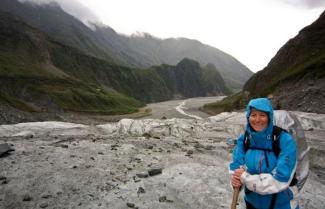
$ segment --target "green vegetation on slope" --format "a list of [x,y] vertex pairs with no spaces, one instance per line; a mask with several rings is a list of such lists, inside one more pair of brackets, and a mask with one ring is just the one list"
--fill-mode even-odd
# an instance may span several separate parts
[[[282,74],[278,77],[274,78],[272,81],[263,91],[257,92],[250,98],[262,97],[266,97],[270,94],[274,92],[281,83],[292,81],[299,81],[303,79],[310,79],[308,78],[316,79],[320,79],[325,77],[325,56],[323,55],[315,58],[309,61],[296,66]],[[212,115],[217,114],[223,112],[227,112],[235,110],[243,109],[247,104],[249,100],[248,96],[241,91],[228,97],[227,97],[219,102],[211,103],[207,104],[203,106],[202,110]]]
[[[56,55],[50,49],[54,49],[54,51],[62,46],[47,37],[38,31],[30,27],[18,19],[7,13],[0,13],[0,36],[1,40],[0,45],[0,103],[4,103],[24,111],[62,111],[66,110],[73,111],[102,113],[113,114],[120,114],[133,112],[144,105],[136,100],[113,90],[105,89],[99,84],[87,79],[88,74],[83,77],[83,71],[76,72],[80,77],[76,76],[72,76],[52,64],[51,57]],[[74,60],[69,58],[70,62],[64,62],[63,64],[69,67],[75,65],[77,70],[81,66],[77,63],[71,62]],[[68,57],[73,54],[63,53],[62,57]]]
[[244,108],[246,104],[245,103],[242,98],[242,92],[238,92],[225,98],[219,102],[209,103],[204,105],[201,109],[203,111],[211,115],[214,115],[223,112],[230,112],[234,110],[239,110]]
[[[112,64],[104,60],[102,60],[82,54],[78,51],[69,47],[60,44],[56,44],[51,46],[50,50],[51,54],[51,59],[54,65],[68,75],[72,77],[76,77],[90,84],[103,86],[105,88],[111,88],[117,91],[135,98],[138,100],[146,103],[162,101],[172,99],[177,95],[184,97],[190,97],[212,95],[222,95],[228,91],[220,75],[214,69],[213,73],[208,75],[214,75],[204,80],[203,75],[207,70],[201,68],[196,61],[185,59],[181,61],[182,65],[172,66],[166,65],[156,66],[146,69],[136,69]],[[211,87],[205,89],[205,85]]]
[[176,66],[163,65],[146,69],[138,69],[120,66],[103,59],[85,54],[78,49],[68,46],[50,38],[46,35],[7,13],[0,13],[0,38],[5,41],[0,43],[0,78],[1,96],[0,101],[25,111],[42,111],[47,112],[68,111],[89,112],[113,114],[118,114],[134,112],[144,104],[138,101],[147,102],[163,101],[177,97],[189,97],[219,95],[227,93],[227,89],[222,78],[213,65],[208,68],[202,68],[195,60],[184,59]]
[[62,84],[54,85],[45,84],[41,87],[41,91],[46,92],[54,99],[55,103],[65,110],[73,111],[86,112],[98,113],[113,114],[124,114],[134,112],[141,106],[141,103],[132,98],[126,96],[113,91],[108,91],[103,89],[99,87],[92,87],[85,85],[80,82],[75,82],[77,83],[71,85],[67,90]]
[[40,77],[17,77],[13,78],[7,77],[0,77],[1,85],[1,93],[0,101],[9,104],[14,107],[21,110],[28,111],[71,111],[111,114],[121,114],[134,112],[143,105],[134,99],[123,95],[113,91],[108,91],[103,89],[98,86],[92,86],[86,85],[82,82],[70,80],[50,78]]

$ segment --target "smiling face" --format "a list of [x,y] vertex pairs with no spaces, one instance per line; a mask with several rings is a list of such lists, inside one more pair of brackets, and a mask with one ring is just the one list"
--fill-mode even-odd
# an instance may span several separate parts
[[249,121],[250,125],[254,130],[258,132],[263,130],[264,129],[268,126],[268,117],[267,113],[253,109],[249,117]]

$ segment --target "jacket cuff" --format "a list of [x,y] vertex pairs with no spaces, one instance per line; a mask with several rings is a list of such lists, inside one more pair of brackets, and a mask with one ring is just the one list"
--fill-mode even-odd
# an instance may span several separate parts
[[250,174],[245,171],[241,174],[240,179],[243,185],[244,183],[245,185],[245,178]]

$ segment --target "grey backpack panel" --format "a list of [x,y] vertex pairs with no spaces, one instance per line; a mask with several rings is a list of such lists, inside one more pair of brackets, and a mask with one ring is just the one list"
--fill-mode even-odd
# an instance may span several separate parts
[[276,110],[278,111],[274,111],[274,124],[286,130],[290,133],[291,133],[293,137],[296,141],[298,150],[298,162],[296,170],[296,177],[298,181],[297,186],[299,191],[300,190],[301,190],[303,186],[307,179],[309,172],[309,161],[308,156],[309,148],[306,142],[304,131],[299,121],[295,115],[286,111],[282,110]]

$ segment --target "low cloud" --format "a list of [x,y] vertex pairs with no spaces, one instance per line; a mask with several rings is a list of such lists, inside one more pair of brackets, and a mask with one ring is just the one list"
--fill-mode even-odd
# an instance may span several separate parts
[[296,7],[301,7],[309,9],[322,8],[324,8],[325,10],[325,0],[276,0],[287,4],[289,4]]
[[99,18],[89,9],[83,5],[79,2],[75,0],[18,0],[21,2],[32,2],[39,5],[46,4],[48,4],[52,2],[57,2],[61,7],[64,11],[77,18],[85,24],[89,26],[90,26],[89,23],[92,22],[99,22]]

